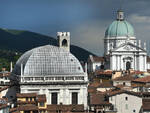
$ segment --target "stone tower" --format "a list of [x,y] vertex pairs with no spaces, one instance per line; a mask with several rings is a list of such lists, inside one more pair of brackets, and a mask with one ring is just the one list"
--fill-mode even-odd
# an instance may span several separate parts
[[70,32],[57,32],[58,43],[59,47],[64,49],[68,51],[69,53],[70,51]]

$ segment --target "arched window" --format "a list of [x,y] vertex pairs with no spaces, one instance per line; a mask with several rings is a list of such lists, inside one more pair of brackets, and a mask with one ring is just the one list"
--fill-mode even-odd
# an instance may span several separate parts
[[68,45],[67,40],[65,38],[62,42],[62,46],[63,46],[67,47]]

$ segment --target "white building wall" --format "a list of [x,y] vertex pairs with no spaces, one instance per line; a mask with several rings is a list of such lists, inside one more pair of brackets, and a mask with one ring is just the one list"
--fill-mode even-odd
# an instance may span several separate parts
[[150,62],[147,62],[147,69],[150,69]]
[[[113,104],[116,109],[117,107],[117,113],[135,113],[139,113],[142,105],[142,98],[140,97],[136,97],[138,96],[131,95],[124,93],[123,94],[119,94],[111,97],[109,97],[109,102]],[[126,99],[127,96],[127,101]],[[134,111],[135,109],[135,112]]]
[[95,72],[95,71],[100,69],[101,68],[101,64],[102,65],[104,64],[101,62],[92,62],[94,63],[91,62],[89,63],[88,64],[88,71],[91,72]]
[[21,93],[33,93],[42,94],[46,94],[47,102],[47,104],[51,104],[51,93],[56,92],[57,92],[58,96],[58,101],[57,99],[58,104],[63,103],[61,104],[67,105],[72,104],[72,92],[77,92],[78,94],[78,104],[84,104],[85,109],[87,109],[87,85],[31,85],[33,86],[27,85],[22,85],[21,88]]
[[131,86],[131,82],[129,81],[113,81],[113,86],[122,85],[126,84],[124,85],[126,86]]

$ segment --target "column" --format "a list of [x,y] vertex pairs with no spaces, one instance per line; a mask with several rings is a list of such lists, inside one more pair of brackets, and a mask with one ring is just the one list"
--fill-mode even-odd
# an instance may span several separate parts
[[144,55],[144,71],[148,70],[147,69],[147,64],[146,59],[146,55]]
[[110,60],[111,66],[111,70],[114,70],[113,61],[114,63],[114,56],[112,54],[111,58],[111,62]]
[[135,70],[137,70],[137,56],[135,54]]
[[116,55],[114,55],[113,58],[112,67],[113,65],[113,70],[116,70]]
[[143,71],[143,56],[141,54],[139,57],[139,70],[142,71]]
[[124,67],[123,58],[121,54],[120,56],[121,68],[123,71],[124,69]]
[[115,70],[119,69],[118,68],[118,57],[119,56],[115,55],[116,58],[114,59],[116,59]]
[[59,103],[58,104],[62,103],[63,104],[64,104],[63,101],[64,103],[63,96],[66,96],[64,95],[63,94],[64,91],[63,88],[60,88],[60,92],[58,93],[59,95],[59,99],[58,97]]
[[126,63],[124,59],[123,64],[123,70],[126,70]]
[[46,92],[45,95],[46,93],[47,104],[51,104],[51,94],[47,88],[45,92]]
[[120,70],[120,55],[118,55],[118,70]]

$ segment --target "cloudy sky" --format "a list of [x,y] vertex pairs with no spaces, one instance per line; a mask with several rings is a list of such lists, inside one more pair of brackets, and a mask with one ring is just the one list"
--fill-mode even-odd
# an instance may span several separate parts
[[121,0],[123,1],[121,4],[120,0],[0,0],[0,28],[17,29],[22,30],[26,30],[43,34],[57,38],[56,37],[56,32],[61,31],[67,31],[71,32],[71,43],[78,46],[82,47],[98,55],[103,55],[103,39],[105,31],[108,26],[112,21],[116,19],[116,12],[122,5],[122,8],[125,12],[125,16],[126,20],[132,24],[135,30],[135,34],[137,38],[143,41],[147,41],[147,47],[150,47],[150,6],[150,0]]

